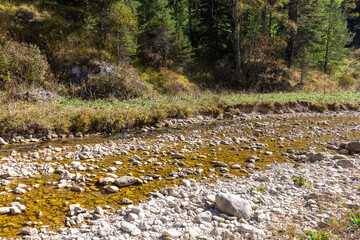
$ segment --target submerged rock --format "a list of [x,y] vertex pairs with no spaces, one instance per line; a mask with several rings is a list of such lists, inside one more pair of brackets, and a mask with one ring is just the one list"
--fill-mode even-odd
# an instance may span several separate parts
[[141,184],[144,182],[141,179],[129,176],[125,176],[121,177],[117,179],[116,179],[114,183],[119,187],[124,187],[136,184]]

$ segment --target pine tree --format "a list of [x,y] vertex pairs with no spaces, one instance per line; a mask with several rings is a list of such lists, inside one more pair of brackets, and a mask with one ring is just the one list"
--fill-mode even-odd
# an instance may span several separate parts
[[326,7],[326,20],[325,22],[326,26],[326,30],[324,36],[324,46],[323,63],[323,67],[324,73],[327,73],[329,65],[333,65],[339,63],[345,58],[345,54],[348,52],[347,45],[350,44],[353,38],[353,34],[349,33],[347,25],[346,14],[341,8],[336,0],[327,0],[329,1]]
[[296,39],[296,62],[301,70],[301,84],[303,81],[305,72],[308,67],[316,65],[316,61],[318,60],[321,53],[321,49],[323,45],[323,33],[325,32],[325,28],[324,23],[326,20],[324,12],[325,4],[325,0],[307,0],[302,3],[299,7],[300,16],[298,20]]
[[190,44],[186,37],[183,34],[180,29],[176,30],[175,23],[171,15],[171,9],[168,5],[168,0],[150,0],[143,3],[141,7],[141,15],[140,17],[142,26],[141,27],[140,41],[141,45],[141,54],[146,63],[157,68],[166,68],[174,65],[176,66],[181,65],[189,58],[190,48]]

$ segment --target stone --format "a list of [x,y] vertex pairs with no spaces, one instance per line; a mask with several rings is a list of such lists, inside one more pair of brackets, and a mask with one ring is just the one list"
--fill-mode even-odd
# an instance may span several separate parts
[[1,215],[5,214],[10,213],[11,209],[10,211],[10,207],[0,207],[0,215]]
[[123,231],[131,233],[132,232],[136,230],[137,228],[136,226],[128,222],[123,221],[121,224],[121,228]]
[[10,207],[10,214],[13,215],[20,214],[21,212],[21,210],[17,207]]
[[124,187],[136,184],[141,184],[144,182],[141,179],[129,176],[124,176],[122,177],[121,177],[115,180],[115,184],[119,187]]
[[20,187],[16,187],[14,190],[14,193],[18,194],[22,194],[26,193],[26,190]]
[[77,186],[73,186],[71,189],[72,191],[77,192],[83,192],[84,190],[84,188]]
[[260,176],[257,180],[259,181],[271,183],[272,181],[270,177],[266,176]]
[[234,169],[239,169],[242,167],[240,165],[236,164],[233,165],[229,168]]
[[220,193],[216,195],[216,207],[221,211],[234,216],[241,217],[246,219],[251,217],[253,213],[253,211],[251,205],[248,201],[243,199],[236,195]]
[[263,230],[259,229],[256,228],[251,225],[243,223],[242,222],[239,226],[239,229],[241,232],[250,233],[257,235],[257,238],[260,239],[264,239],[266,236],[265,232]]
[[8,144],[4,139],[0,137],[0,145],[7,145]]
[[106,186],[106,191],[110,193],[115,193],[119,191],[119,188],[115,186],[108,186],[107,188]]
[[10,184],[11,182],[11,181],[4,179],[3,180],[2,179],[0,183],[2,186],[6,186]]
[[250,169],[256,168],[254,167],[256,166],[252,163],[249,163],[249,165],[248,163],[246,167]]
[[347,159],[342,159],[344,160],[338,160],[336,163],[336,165],[341,167],[344,168],[354,168],[355,166],[355,165],[352,161]]
[[95,209],[95,213],[100,215],[104,215],[104,210],[100,207],[96,207]]
[[134,221],[138,219],[139,217],[137,214],[133,213],[129,213],[128,218],[130,221]]
[[175,229],[169,229],[164,231],[163,230],[162,235],[164,238],[175,239],[179,238],[183,234]]
[[198,223],[203,221],[208,222],[210,222],[212,218],[212,213],[209,211],[205,211],[200,213],[195,217],[194,221]]
[[210,162],[216,167],[228,167],[228,164],[224,163],[225,162],[215,161]]
[[183,179],[181,182],[181,184],[187,187],[190,187],[191,185],[191,181],[186,179]]
[[360,141],[355,141],[357,142],[351,142],[346,145],[346,149],[351,152],[358,153],[360,152]]
[[124,198],[120,200],[120,204],[126,204],[124,205],[131,204],[134,202],[132,200],[125,198]]
[[263,213],[262,213],[257,216],[257,220],[260,222],[262,222],[266,219],[266,215]]
[[306,155],[310,158],[308,159],[313,162],[318,161],[327,160],[329,157],[327,153],[323,152],[318,152],[318,153],[311,151],[313,152],[310,152]]
[[38,234],[38,230],[35,228],[28,227],[24,227],[21,232],[21,234],[26,235],[30,235],[30,236]]

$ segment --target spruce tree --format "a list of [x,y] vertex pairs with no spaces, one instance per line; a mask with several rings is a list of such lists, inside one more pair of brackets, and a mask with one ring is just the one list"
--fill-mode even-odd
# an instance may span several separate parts
[[326,11],[325,29],[326,29],[324,36],[323,66],[324,73],[328,72],[329,65],[334,65],[340,63],[344,59],[347,52],[348,52],[347,45],[350,44],[353,38],[353,34],[349,33],[347,25],[347,18],[346,14],[342,9],[336,0],[328,0],[328,3],[325,9]]
[[141,7],[141,16],[140,14],[141,28],[140,40],[141,46],[141,54],[146,63],[156,68],[167,68],[174,65],[181,65],[189,58],[190,44],[186,37],[183,34],[180,29],[177,30],[175,26],[175,22],[171,14],[171,9],[168,4],[168,0],[150,0],[143,3]]

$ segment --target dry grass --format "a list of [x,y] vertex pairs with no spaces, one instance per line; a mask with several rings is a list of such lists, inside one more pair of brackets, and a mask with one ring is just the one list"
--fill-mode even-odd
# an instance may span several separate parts
[[337,93],[324,95],[318,94],[291,93],[281,94],[254,94],[234,93],[224,92],[219,94],[210,92],[189,93],[184,93],[176,95],[161,95],[145,98],[139,98],[121,101],[115,99],[87,101],[62,97],[58,101],[36,103],[24,101],[8,101],[5,93],[0,93],[0,102],[2,106],[0,113],[0,126],[23,127],[33,123],[37,123],[57,132],[66,133],[71,131],[92,132],[96,131],[119,132],[127,128],[150,124],[169,118],[183,118],[199,114],[212,114],[216,115],[222,112],[229,106],[243,103],[258,104],[293,101],[292,102],[300,101],[332,103],[333,102],[349,102],[356,103],[360,102],[360,93]]

